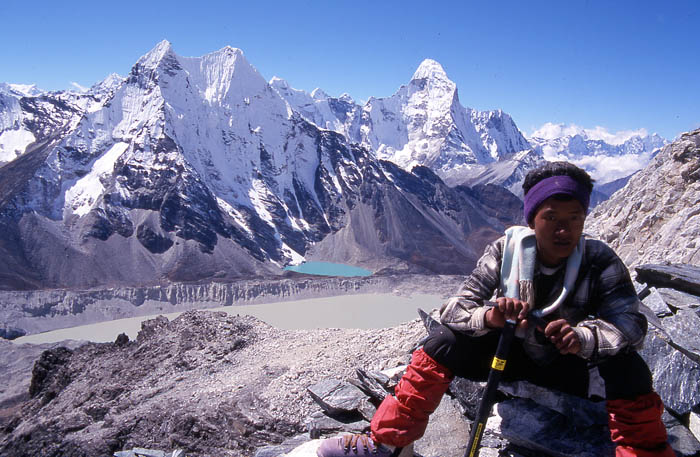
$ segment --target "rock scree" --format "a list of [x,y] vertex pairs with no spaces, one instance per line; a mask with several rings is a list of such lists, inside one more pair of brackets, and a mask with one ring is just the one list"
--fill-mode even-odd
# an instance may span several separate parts
[[[369,330],[340,329],[280,330],[249,316],[231,316],[221,312],[189,311],[171,321],[162,316],[145,322],[135,342],[122,335],[113,343],[50,348],[35,361],[26,396],[18,399],[13,412],[0,422],[0,456],[105,456],[150,455],[203,457],[208,456],[313,457],[320,439],[348,431],[364,431],[380,399],[390,394],[410,360],[410,354],[433,324],[434,313],[421,313],[421,318],[392,328]],[[614,453],[609,437],[604,402],[572,397],[523,382],[502,384],[498,400],[487,425],[480,456],[534,457],[539,456],[604,457]],[[637,284],[651,326],[642,353],[654,374],[655,386],[667,407],[664,417],[672,447],[680,457],[700,456],[698,417],[700,410],[699,310],[700,297],[685,292],[681,297],[654,279],[653,271],[647,284]],[[439,457],[464,455],[470,424],[483,392],[483,384],[456,378],[433,417],[424,437],[403,452],[405,456]]]

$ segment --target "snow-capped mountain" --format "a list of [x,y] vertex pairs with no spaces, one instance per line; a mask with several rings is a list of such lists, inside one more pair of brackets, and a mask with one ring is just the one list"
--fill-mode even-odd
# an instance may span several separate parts
[[649,163],[658,150],[669,142],[656,134],[648,134],[645,130],[611,133],[600,127],[593,129],[586,129],[573,125],[568,125],[547,123],[530,135],[529,140],[535,150],[541,153],[546,160],[566,160],[574,163],[584,168],[601,184],[628,177]]
[[513,157],[486,164],[477,164],[470,167],[462,173],[460,181],[463,185],[470,186],[493,184],[503,187],[521,199],[523,196],[522,184],[528,172],[546,162],[539,153],[531,149],[516,153]]
[[270,83],[291,108],[319,127],[339,132],[352,141],[360,143],[375,153],[377,157],[395,162],[407,170],[416,165],[428,166],[450,185],[488,183],[502,185],[517,195],[522,195],[521,184],[527,171],[547,160],[568,160],[584,168],[602,185],[619,179],[623,181],[650,161],[656,150],[668,142],[656,134],[648,134],[645,130],[611,133],[602,128],[585,129],[572,125],[546,124],[526,139],[509,115],[500,110],[482,111],[463,107],[459,101],[457,87],[447,76],[441,64],[428,59],[421,63],[408,84],[401,87],[393,96],[385,98],[371,98],[363,105],[356,104],[348,94],[334,99],[318,88],[310,94],[293,88],[284,80],[275,77]]
[[85,92],[45,92],[32,85],[4,84],[0,82],[0,166],[13,160],[23,154],[31,143],[45,140],[62,127],[73,128],[83,115],[90,111],[100,109],[103,103],[124,80],[114,73]]
[[350,139],[350,126],[357,117],[358,112],[361,108],[348,94],[344,94],[337,98],[328,96],[323,90],[317,88],[310,94],[302,90],[291,88],[285,80],[274,76],[269,82],[272,88],[289,104],[290,108],[299,113],[302,117],[323,129],[337,131]]
[[407,85],[401,86],[393,96],[384,98],[371,98],[362,106],[355,104],[349,96],[330,97],[318,89],[310,95],[302,91],[291,89],[285,81],[275,78],[271,83],[292,108],[320,127],[336,131],[374,151],[378,158],[391,161],[408,170],[417,165],[429,167],[451,185],[460,184],[473,176],[473,167],[512,159],[517,153],[531,148],[509,115],[500,110],[480,111],[463,107],[459,100],[456,84],[448,78],[442,66],[434,60],[426,59],[420,65]]
[[[278,93],[285,87],[278,80],[268,84],[238,49],[228,47],[201,57],[180,57],[165,40],[138,61],[126,79],[112,77],[83,94],[67,93],[15,98],[21,109],[12,125],[27,129],[37,140],[18,157],[0,168],[0,277],[6,287],[86,286],[110,283],[141,284],[165,279],[186,280],[277,274],[279,266],[301,260],[316,251],[331,260],[348,261],[378,269],[388,266],[442,272],[469,272],[486,242],[502,231],[505,222],[478,201],[478,196],[466,189],[451,189],[425,167],[408,172],[374,155],[336,132],[313,124]],[[343,113],[319,91],[311,99],[324,101],[331,113]]]

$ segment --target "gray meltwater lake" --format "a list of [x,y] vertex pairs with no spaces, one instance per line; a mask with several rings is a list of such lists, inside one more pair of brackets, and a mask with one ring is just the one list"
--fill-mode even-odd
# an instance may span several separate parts
[[[233,315],[252,315],[275,327],[284,329],[355,328],[365,329],[389,327],[418,318],[417,307],[429,311],[440,306],[444,300],[438,295],[418,294],[411,296],[400,296],[388,294],[358,294],[250,305],[230,306],[205,309],[211,311],[223,311]],[[35,344],[61,341],[69,339],[99,342],[113,342],[120,333],[126,333],[130,339],[135,339],[143,321],[158,316],[149,315],[103,322],[30,335],[15,339],[15,343],[31,343]],[[180,312],[162,314],[171,320],[178,316]]]

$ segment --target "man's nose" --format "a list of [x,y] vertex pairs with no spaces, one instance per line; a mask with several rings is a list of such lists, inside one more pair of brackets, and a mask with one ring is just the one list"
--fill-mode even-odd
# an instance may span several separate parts
[[556,227],[556,233],[566,233],[570,231],[570,224],[566,221],[559,221]]

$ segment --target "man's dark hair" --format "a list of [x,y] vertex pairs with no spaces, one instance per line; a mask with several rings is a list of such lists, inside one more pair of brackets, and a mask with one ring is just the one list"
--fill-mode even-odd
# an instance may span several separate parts
[[535,185],[542,180],[554,176],[568,176],[574,179],[588,189],[589,193],[593,190],[593,180],[587,172],[571,163],[563,161],[549,162],[537,168],[530,171],[526,176],[522,186],[525,195]]

